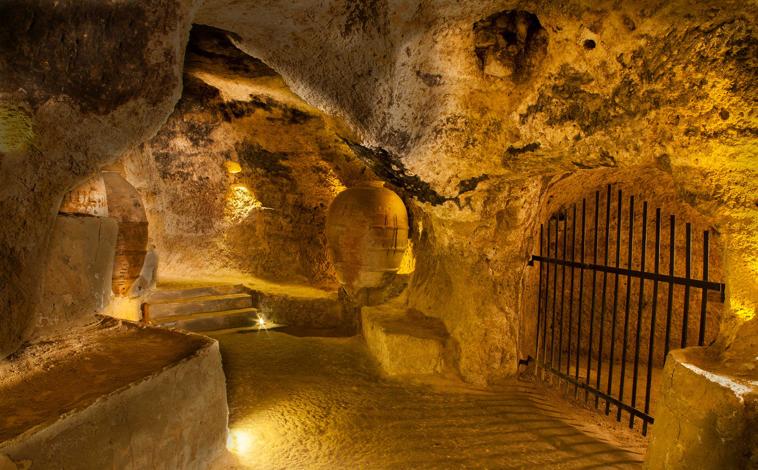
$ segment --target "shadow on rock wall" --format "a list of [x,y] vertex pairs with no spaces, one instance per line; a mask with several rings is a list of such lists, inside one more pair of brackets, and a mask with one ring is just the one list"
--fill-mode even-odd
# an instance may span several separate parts
[[142,192],[150,221],[152,239],[161,255],[160,275],[164,277],[199,277],[220,274],[240,274],[258,276],[276,281],[304,283],[332,288],[336,286],[333,269],[327,258],[324,230],[326,211],[333,198],[347,186],[372,177],[336,133],[349,135],[347,131],[291,93],[278,75],[261,62],[238,51],[221,31],[195,26],[186,60],[184,93],[172,116],[156,136],[124,159],[127,178]]

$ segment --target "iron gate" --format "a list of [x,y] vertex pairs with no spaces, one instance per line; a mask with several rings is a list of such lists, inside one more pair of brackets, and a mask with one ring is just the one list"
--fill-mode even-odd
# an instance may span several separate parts
[[[629,196],[626,210],[621,189],[617,191],[616,202],[612,204],[612,187],[608,185],[601,212],[601,191],[595,193],[591,228],[587,226],[587,199],[582,199],[578,220],[576,203],[570,209],[553,215],[540,229],[539,254],[532,256],[530,263],[539,262],[539,280],[536,349],[537,376],[541,380],[552,378],[573,386],[575,399],[583,389],[585,403],[593,394],[595,409],[604,400],[606,416],[615,405],[617,421],[621,421],[622,412],[628,413],[630,429],[634,427],[636,417],[641,419],[643,436],[654,421],[650,411],[653,372],[657,361],[663,362],[671,347],[685,347],[694,343],[689,338],[697,331],[697,345],[705,343],[709,300],[724,301],[725,284],[709,281],[709,231],[704,231],[702,241],[702,265],[695,277],[692,252],[693,240],[691,223],[685,223],[684,246],[684,267],[676,259],[677,248],[676,216],[668,217],[668,246],[661,251],[661,208],[655,210],[652,272],[648,268],[648,203],[643,201],[639,231],[640,243],[635,247],[635,196]],[[699,321],[691,321],[690,305],[700,291]],[[665,304],[665,314],[658,312],[659,294]],[[621,264],[622,244],[626,245],[626,263]],[[663,254],[667,255],[666,272],[661,272]],[[611,225],[615,225],[614,247],[610,241]],[[644,397],[637,391],[644,377]],[[652,282],[652,296],[646,296],[645,290]],[[604,219],[602,234],[599,226],[600,219]],[[598,258],[600,237],[602,257]],[[614,219],[610,215],[615,204]],[[625,217],[628,221],[622,232]]]

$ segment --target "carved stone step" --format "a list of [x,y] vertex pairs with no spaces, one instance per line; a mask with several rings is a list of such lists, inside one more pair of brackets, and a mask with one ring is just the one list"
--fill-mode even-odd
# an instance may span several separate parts
[[151,323],[157,326],[175,328],[197,332],[239,328],[245,328],[257,326],[258,320],[258,309],[254,308],[243,308],[230,310],[207,312],[203,312],[185,315],[177,315],[158,318]]
[[220,284],[222,285],[199,286],[177,287],[165,287],[159,286],[158,289],[150,294],[147,301],[149,303],[155,303],[199,297],[223,295],[243,293],[247,292],[246,288],[240,284]]
[[168,316],[187,315],[208,312],[215,312],[228,310],[241,309],[253,307],[253,299],[248,293],[236,293],[235,294],[217,295],[194,297],[158,302],[149,302],[144,305],[144,310],[145,318],[149,323]]

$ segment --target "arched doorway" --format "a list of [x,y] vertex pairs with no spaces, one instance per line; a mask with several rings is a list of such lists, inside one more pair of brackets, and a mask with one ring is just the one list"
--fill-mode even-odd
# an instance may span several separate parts
[[139,278],[146,258],[148,238],[148,224],[145,209],[137,190],[118,173],[114,171],[102,171],[102,177],[107,195],[109,217],[116,219],[118,223],[118,235],[116,245],[112,283],[113,292],[116,296],[123,297],[129,293],[135,281]]
[[539,229],[531,262],[538,266],[533,291],[536,326],[532,340],[536,351],[538,378],[562,384],[579,396],[621,419],[623,414],[631,426],[641,422],[643,435],[654,421],[653,408],[657,378],[668,352],[674,349],[712,344],[719,333],[725,285],[715,281],[723,278],[718,251],[718,233],[705,219],[672,198],[653,192],[643,192],[641,185],[614,183],[592,191],[578,188],[575,199],[557,195]]

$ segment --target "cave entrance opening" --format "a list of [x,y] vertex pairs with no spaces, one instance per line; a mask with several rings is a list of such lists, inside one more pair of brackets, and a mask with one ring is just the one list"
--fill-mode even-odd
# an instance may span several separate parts
[[658,375],[669,351],[675,348],[708,344],[714,341],[718,332],[720,304],[724,302],[725,285],[710,280],[714,260],[719,273],[717,258],[713,254],[710,229],[702,230],[702,238],[693,235],[693,223],[685,222],[683,238],[678,232],[676,215],[663,216],[661,208],[649,210],[647,201],[639,202],[608,185],[607,189],[555,212],[540,227],[538,254],[532,256],[530,264],[539,263],[539,281],[535,343],[537,380],[557,385],[577,401],[614,415],[619,423],[625,413],[630,429],[640,422],[643,436],[654,422],[652,409]]

